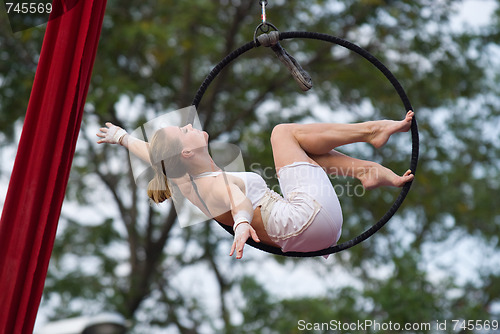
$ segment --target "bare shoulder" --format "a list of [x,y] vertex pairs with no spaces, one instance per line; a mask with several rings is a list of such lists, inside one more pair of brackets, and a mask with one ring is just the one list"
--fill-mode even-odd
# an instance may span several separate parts
[[229,174],[224,175],[222,174],[215,177],[212,187],[211,192],[217,197],[222,199],[228,197],[228,191],[237,192],[242,192],[244,188],[244,182],[239,178]]

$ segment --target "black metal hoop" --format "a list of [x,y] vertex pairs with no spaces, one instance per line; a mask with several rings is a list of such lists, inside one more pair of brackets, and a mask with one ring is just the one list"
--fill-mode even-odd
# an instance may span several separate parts
[[[347,249],[356,245],[367,239],[383,227],[392,217],[400,207],[409,192],[412,182],[409,182],[403,186],[401,191],[393,204],[385,214],[375,224],[355,238],[337,245],[322,250],[307,252],[282,252],[279,248],[260,243],[257,243],[250,239],[246,242],[252,246],[259,249],[273,254],[294,257],[309,257],[326,255],[338,252]],[[390,81],[398,94],[406,110],[406,111],[413,110],[410,101],[401,85],[389,69],[374,56],[364,49],[350,42],[340,38],[326,34],[320,33],[301,31],[303,32],[284,32],[280,33],[280,40],[299,38],[314,39],[328,42],[342,46],[358,54],[366,59],[382,72],[386,78]],[[192,103],[197,108],[205,92],[210,84],[221,71],[226,66],[242,54],[261,45],[258,41],[253,41],[245,44],[232,52],[216,65],[205,79],[199,88]],[[414,175],[417,169],[419,150],[419,139],[418,128],[416,118],[414,118],[411,125],[412,148],[410,168]],[[223,224],[218,223],[230,233],[234,234],[231,227]]]

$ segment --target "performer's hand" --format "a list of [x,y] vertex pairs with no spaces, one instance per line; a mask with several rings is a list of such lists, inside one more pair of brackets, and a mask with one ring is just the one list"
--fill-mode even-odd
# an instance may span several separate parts
[[103,139],[101,139],[96,142],[99,144],[103,143],[116,144],[123,144],[122,141],[127,134],[127,132],[123,129],[117,126],[116,126],[109,122],[107,122],[106,127],[100,128],[100,132],[96,134],[98,135],[97,136]]
[[250,236],[256,242],[260,242],[256,232],[252,226],[248,223],[240,223],[236,228],[234,236],[234,241],[231,248],[230,256],[232,256],[236,250],[236,258],[241,259],[243,255],[243,249],[245,244]]

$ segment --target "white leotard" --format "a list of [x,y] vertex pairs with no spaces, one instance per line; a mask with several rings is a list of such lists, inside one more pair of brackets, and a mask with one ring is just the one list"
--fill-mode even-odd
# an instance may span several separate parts
[[[260,206],[263,223],[267,233],[272,240],[281,247],[283,252],[292,251],[304,252],[320,250],[335,245],[340,237],[343,221],[341,207],[334,189],[325,171],[319,166],[306,162],[297,162],[290,165],[282,167],[278,174],[280,186],[283,197],[270,190],[263,178],[258,174],[250,172],[226,172],[227,174],[240,178],[245,183],[245,194],[252,203],[254,209]],[[222,171],[199,174],[196,178],[221,175]]]

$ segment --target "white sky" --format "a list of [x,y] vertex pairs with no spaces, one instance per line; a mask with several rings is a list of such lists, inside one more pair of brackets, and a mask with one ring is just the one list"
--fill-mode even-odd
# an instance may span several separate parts
[[491,13],[496,9],[497,5],[496,1],[492,0],[464,0],[463,3],[457,4],[461,7],[456,19],[456,24],[460,26],[468,25],[476,27],[478,26],[482,26],[488,23]]

